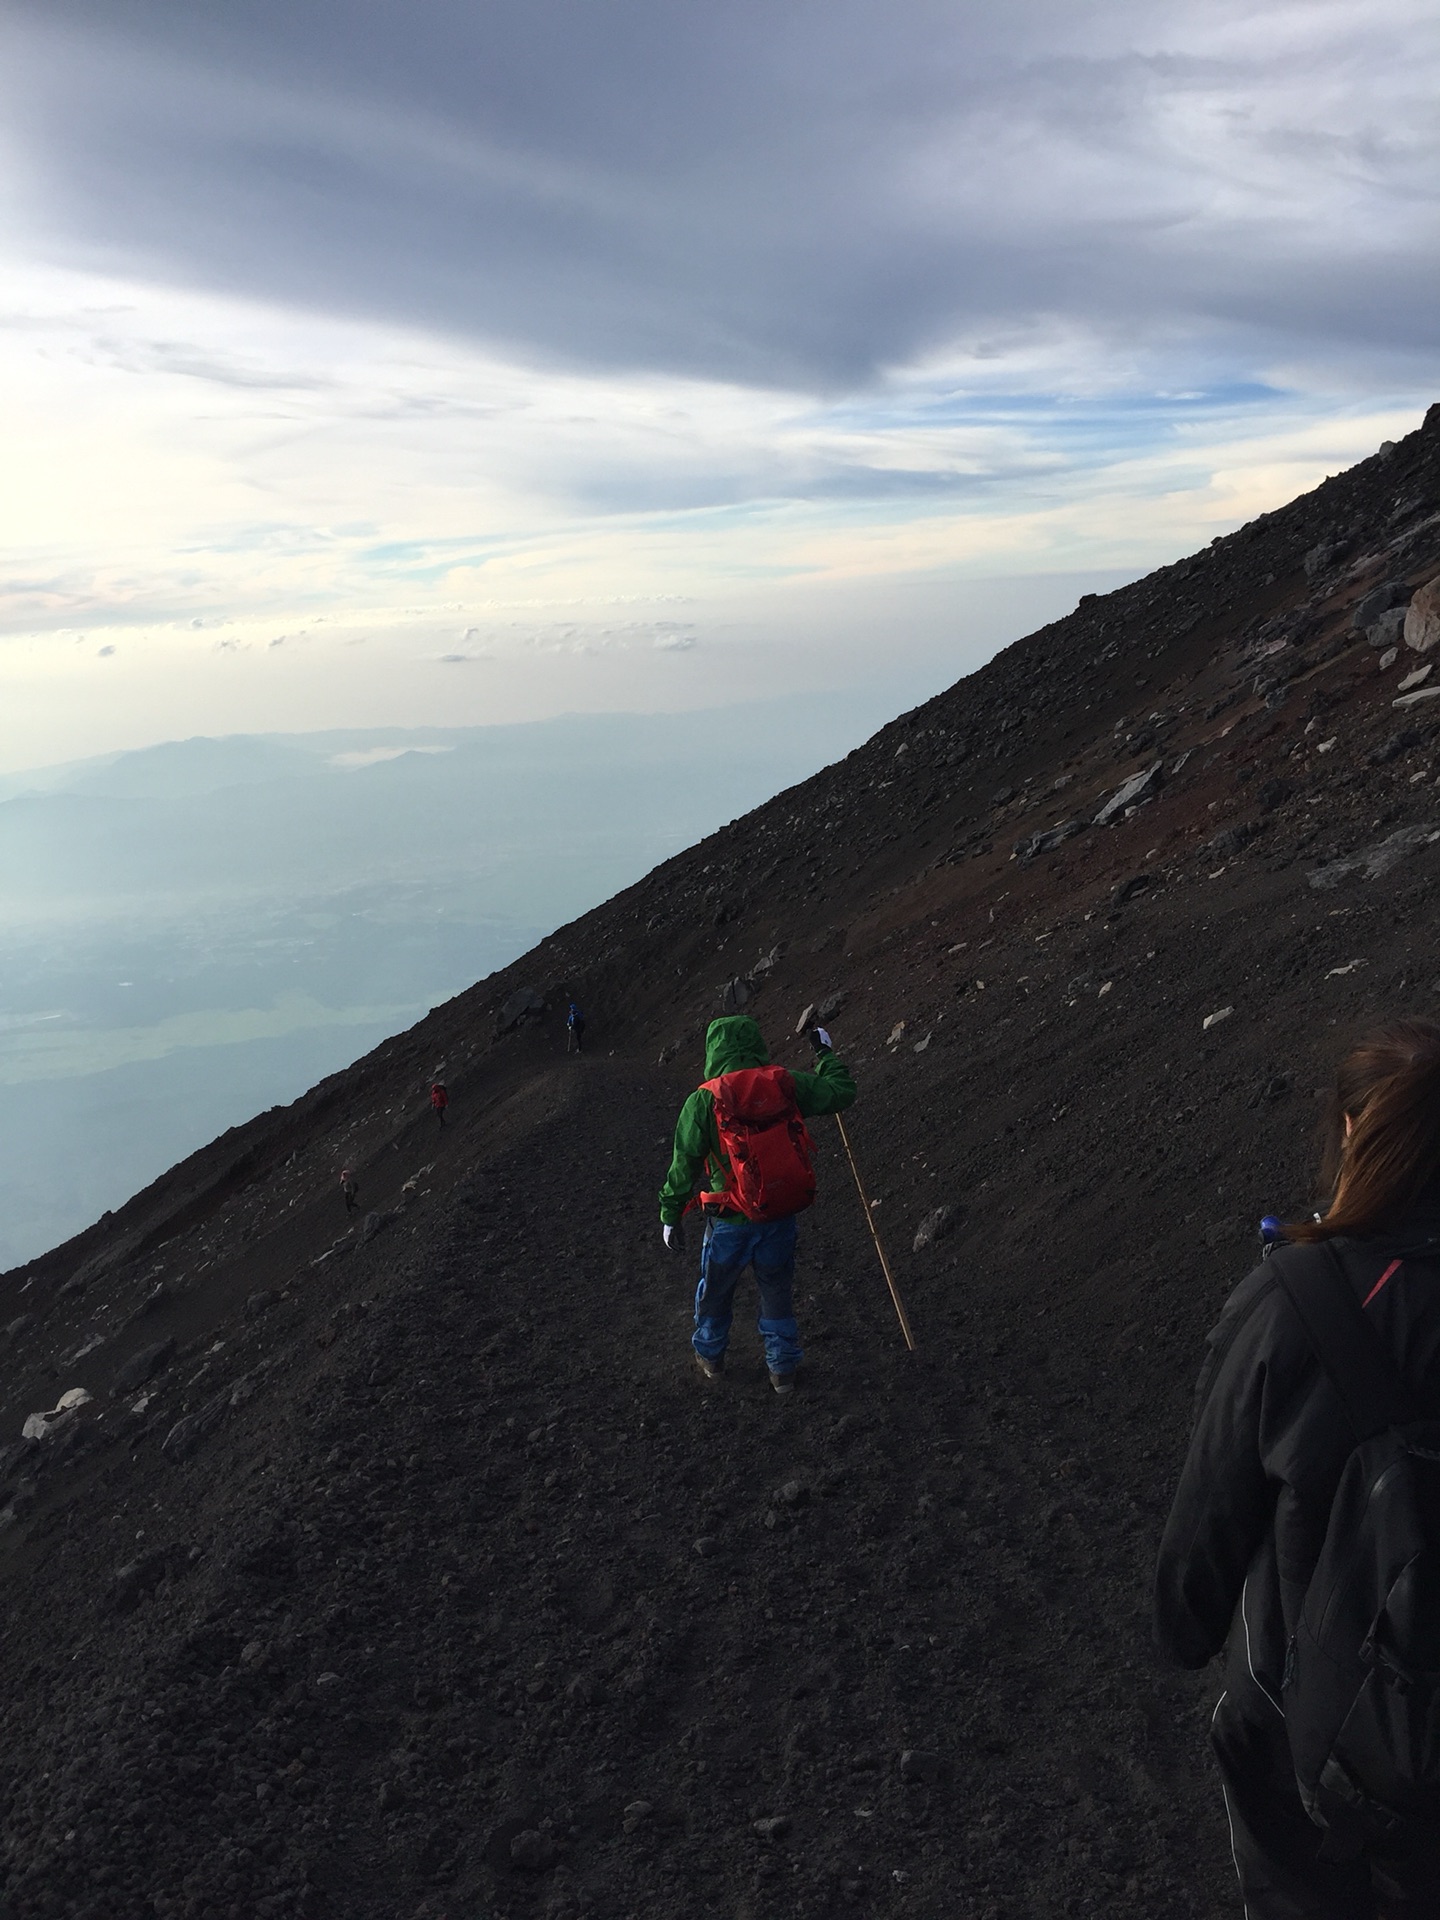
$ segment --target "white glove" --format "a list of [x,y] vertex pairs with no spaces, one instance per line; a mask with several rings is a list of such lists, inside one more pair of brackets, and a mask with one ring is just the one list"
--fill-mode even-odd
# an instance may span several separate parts
[[684,1251],[685,1239],[683,1223],[664,1224],[662,1228],[665,1247],[669,1251],[677,1254]]

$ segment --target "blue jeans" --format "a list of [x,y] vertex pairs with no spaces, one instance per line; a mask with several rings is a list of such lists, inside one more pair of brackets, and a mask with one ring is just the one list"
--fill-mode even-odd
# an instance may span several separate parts
[[753,1268],[759,1293],[760,1315],[756,1325],[764,1340],[767,1366],[773,1373],[792,1373],[803,1357],[793,1310],[793,1282],[797,1233],[797,1220],[793,1214],[765,1224],[707,1220],[702,1246],[700,1282],[696,1292],[694,1347],[697,1353],[710,1360],[720,1359],[728,1346],[736,1284],[747,1265]]

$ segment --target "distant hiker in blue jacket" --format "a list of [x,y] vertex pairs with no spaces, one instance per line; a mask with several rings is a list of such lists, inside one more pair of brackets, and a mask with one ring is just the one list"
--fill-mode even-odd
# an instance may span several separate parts
[[572,1000],[569,1004],[566,1024],[567,1028],[567,1053],[571,1051],[582,1053],[585,1028],[585,1020],[582,1009]]
[[803,1354],[792,1304],[798,1213],[814,1200],[813,1147],[804,1118],[849,1108],[857,1092],[851,1074],[833,1053],[828,1033],[817,1027],[810,1036],[818,1055],[815,1072],[794,1074],[771,1064],[760,1029],[748,1015],[712,1020],[706,1034],[706,1080],[684,1103],[676,1126],[672,1164],[659,1196],[664,1245],[678,1254],[684,1247],[682,1218],[696,1199],[706,1215],[692,1345],[701,1372],[711,1381],[720,1375],[728,1345],[736,1286],[747,1265],[753,1269],[760,1297],[759,1327],[771,1383],[778,1393],[790,1393]]

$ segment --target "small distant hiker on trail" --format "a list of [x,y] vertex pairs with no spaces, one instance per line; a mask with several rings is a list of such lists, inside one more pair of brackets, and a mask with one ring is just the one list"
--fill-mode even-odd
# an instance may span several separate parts
[[1283,1239],[1234,1291],[1208,1341],[1188,1456],[1160,1547],[1154,1619],[1160,1647],[1178,1666],[1197,1669],[1225,1649],[1225,1689],[1210,1721],[1234,1859],[1248,1920],[1418,1920],[1440,1913],[1440,1276],[1440,1022],[1408,1018],[1379,1028],[1341,1060],[1330,1108],[1325,1212],[1281,1229]]
[[444,1128],[446,1124],[446,1112],[449,1102],[448,1094],[443,1082],[437,1079],[430,1087],[430,1104],[436,1115],[440,1127]]
[[355,1212],[357,1205],[358,1185],[353,1170],[347,1167],[341,1174],[341,1187],[347,1213]]
[[583,1052],[583,1043],[585,1027],[585,1017],[577,1003],[572,1000],[569,1004],[566,1024],[567,1028],[567,1053],[571,1051],[578,1053]]
[[683,1216],[696,1203],[705,1215],[692,1344],[700,1371],[712,1381],[721,1373],[730,1336],[735,1288],[746,1266],[753,1269],[759,1293],[759,1322],[771,1384],[779,1394],[790,1393],[803,1354],[792,1303],[798,1214],[814,1200],[813,1144],[803,1120],[850,1107],[856,1095],[853,1077],[832,1050],[828,1033],[816,1027],[810,1036],[818,1056],[814,1073],[795,1073],[771,1064],[758,1023],[746,1015],[712,1020],[706,1034],[705,1082],[684,1102],[675,1130],[673,1160],[659,1197],[664,1243],[673,1253],[684,1251]]

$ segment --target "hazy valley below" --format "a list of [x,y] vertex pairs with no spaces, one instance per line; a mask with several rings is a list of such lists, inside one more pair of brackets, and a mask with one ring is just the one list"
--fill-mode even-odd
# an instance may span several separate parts
[[0,1270],[71,1235],[222,1129],[293,1097],[690,843],[857,744],[873,723],[855,698],[836,696],[683,715],[571,717],[512,727],[195,739],[0,779]]

